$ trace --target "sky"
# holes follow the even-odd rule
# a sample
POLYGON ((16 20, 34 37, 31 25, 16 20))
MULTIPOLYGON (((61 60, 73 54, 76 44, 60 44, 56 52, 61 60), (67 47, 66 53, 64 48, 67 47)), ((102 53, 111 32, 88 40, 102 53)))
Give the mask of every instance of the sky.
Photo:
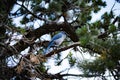
MULTIPOLYGON (((63 61, 61 66, 55 66, 54 61, 55 56, 51 56, 53 57, 50 59, 49 58, 47 64, 44 64, 50 68, 48 72, 54 74, 66 69, 67 67, 67 69, 71 66, 68 65, 69 63, 67 59, 66 59, 63 61)), ((110 12, 111 9, 114 4, 115 0, 104 0, 102 1, 107 1, 107 6, 106 7, 101 9, 98 13, 94 13, 92 14, 92 18, 91 22, 93 22, 100 19, 101 15, 105 13, 106 12, 110 12)), ((120 15, 120 3, 116 3, 116 4, 113 9, 115 13, 116 16, 120 15)), ((63 73, 67 72, 70 73, 81 74, 81 71, 80 70, 76 68, 72 68, 71 70, 67 70, 63 73)), ((61 57, 62 59, 66 57, 70 50, 71 52, 71 49, 70 49, 66 51, 65 51, 61 54, 63 54, 61 57)), ((83 55, 85 59, 94 59, 94 57, 91 57, 89 54, 85 53, 83 55)), ((82 54, 78 52, 74 54, 74 57, 79 57, 80 61, 81 61, 83 57, 77 55, 81 55, 82 54)), ((14 19, 14 23, 18 24, 19 25, 20 25, 19 20, 22 18, 20 17, 16 19, 14 19)), ((95 79, 90 79, 82 78, 84 79, 79 79, 82 80, 93 80, 95 79)), ((72 76, 71 79, 67 79, 70 80, 77 80, 75 79, 80 80, 77 78, 74 79, 72 76)), ((37 25, 37 23, 34 25, 38 26, 40 25, 37 25)), ((23 51, 24 54, 26 51, 23 51)), ((8 63, 11 64, 11 63, 12 62, 8 63)), ((13 62, 12 65, 14 64, 13 62)))
MULTIPOLYGON (((100 19, 101 15, 105 13, 106 12, 110 12, 113 5, 114 5, 115 1, 116 0, 104 0, 102 1, 106 1, 107 5, 105 8, 103 8, 97 13, 92 14, 92 18, 91 22, 93 22, 100 19)), ((115 13, 116 16, 120 15, 120 3, 116 3, 113 9, 115 13)))
MULTIPOLYGON (((102 0, 107 2, 107 6, 106 7, 101 9, 98 13, 94 13, 92 14, 92 18, 91 22, 93 22, 100 19, 101 15, 105 13, 103 12, 110 12, 111 9, 115 1, 116 0, 102 0)), ((116 3, 116 4, 113 9, 115 13, 115 15, 117 15, 118 16, 120 12, 120 3, 116 3)), ((20 22, 19 22, 22 18, 23 17, 19 17, 14 19, 13 18, 13 22, 16 24, 18 25, 16 26, 21 26, 20 22)), ((37 29, 40 25, 38 20, 37 22, 34 23, 36 24, 34 24, 36 27, 37 29)), ((17 10, 19 6, 14 6, 16 7, 12 10, 15 11, 17 10)), ((43 23, 43 22, 42 21, 42 23, 43 23)))
MULTIPOLYGON (((115 0, 104 0, 102 1, 107 1, 107 6, 106 7, 101 9, 100 12, 96 13, 97 14, 92 14, 92 18, 91 22, 93 22, 100 19, 102 14, 104 14, 106 12, 110 12, 111 9, 114 4, 115 0)), ((66 70, 64 69, 69 68, 69 65, 66 64, 68 64, 68 60, 63 61, 61 66, 55 66, 54 64, 54 60, 52 59, 50 60, 49 60, 48 64, 46 64, 52 66, 50 70, 48 72, 55 74, 56 73, 61 71, 62 70, 66 70)), ((116 16, 120 15, 120 3, 116 3, 116 4, 113 9, 114 10, 116 11, 114 11, 116 16)), ((87 78, 83 78, 79 79, 79 78, 70 77, 68 80, 97 80, 97 77, 96 79, 92 78, 88 79, 87 78)), ((70 73, 81 74, 81 71, 79 69, 75 68, 72 69, 67 72, 70 73)), ((89 54, 85 53, 83 55, 85 59, 94 59, 94 57, 91 57, 89 54)), ((75 57, 79 57, 79 59, 82 60, 80 58, 83 58, 81 56, 77 56, 82 54, 78 53, 80 52, 74 54, 75 57)), ((63 58, 69 53, 69 49, 68 51, 63 52, 63 54, 62 58, 63 58)))

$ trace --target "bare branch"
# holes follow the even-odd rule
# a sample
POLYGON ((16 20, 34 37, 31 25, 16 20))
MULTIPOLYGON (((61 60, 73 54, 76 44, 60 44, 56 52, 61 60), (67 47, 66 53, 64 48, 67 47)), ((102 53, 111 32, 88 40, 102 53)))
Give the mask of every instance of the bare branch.
POLYGON ((49 53, 44 56, 46 57, 51 57, 53 55, 66 50, 80 45, 80 43, 78 42, 76 43, 75 43, 69 46, 58 49, 59 50, 56 49, 49 53))
POLYGON ((56 74, 49 74, 45 75, 46 78, 55 79, 60 79, 58 80, 64 79, 62 78, 68 76, 79 77, 89 77, 87 78, 94 77, 98 77, 102 75, 91 75, 79 74, 62 74, 58 73, 56 74))
POLYGON ((73 44, 69 46, 68 46, 58 49, 56 49, 49 53, 44 56, 46 57, 50 57, 55 54, 57 54, 68 49, 79 46, 85 48, 86 48, 96 53, 101 54, 103 52, 95 50, 90 46, 82 46, 80 42, 77 42, 73 44))
POLYGON ((116 3, 116 1, 115 1, 111 9, 111 11, 112 11, 116 3))
POLYGON ((41 20, 45 21, 49 21, 41 17, 36 15, 29 10, 22 4, 22 5, 18 3, 15 3, 22 7, 30 14, 34 17, 41 20))
POLYGON ((31 42, 27 42, 24 40, 24 38, 19 41, 19 42, 12 46, 16 49, 17 53, 11 52, 7 52, 5 51, 1 56, 0 54, 0 59, 2 59, 6 57, 7 55, 8 57, 14 55, 14 54, 18 54, 25 49, 31 45, 33 45, 30 43, 35 41, 35 40, 45 34, 51 33, 52 32, 59 31, 63 30, 63 31, 67 32, 72 41, 77 42, 79 40, 75 32, 73 31, 72 26, 69 25, 65 23, 60 24, 52 23, 54 24, 49 24, 43 25, 43 26, 31 31, 27 34, 25 36, 26 39, 29 39, 27 40, 31 42))

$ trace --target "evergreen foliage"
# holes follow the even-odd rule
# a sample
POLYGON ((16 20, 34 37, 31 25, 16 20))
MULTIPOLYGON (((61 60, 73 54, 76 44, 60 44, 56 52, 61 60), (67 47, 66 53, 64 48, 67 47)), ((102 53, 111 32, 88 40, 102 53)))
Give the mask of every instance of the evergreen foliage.
MULTIPOLYGON (((97 14, 101 9, 107 6, 105 1, 101 0, 0 0, 0 66, 0 80, 34 80, 38 78, 42 80, 52 80, 56 79, 63 80, 69 79, 69 76, 77 77, 77 79, 86 78, 94 78, 98 79, 107 80, 111 79, 118 80, 120 79, 120 16, 115 15, 113 8, 116 3, 113 6, 112 4, 110 12, 105 12, 98 21, 91 22, 93 17, 92 15, 93 13, 97 14), (49 42, 45 36, 45 34, 49 34, 51 37, 60 31, 65 31, 67 35, 67 39, 57 48, 53 47, 49 53, 45 55, 43 55, 44 50, 48 45, 49 42), (61 66, 66 59, 69 63, 63 66, 69 65, 68 69, 66 69, 54 74, 50 73, 49 71, 52 67, 46 66, 47 62, 54 58, 54 66, 61 66), (79 69, 82 74, 68 73, 72 68, 79 69), (85 59, 85 57, 89 55, 95 59, 85 59), (16 63, 16 65, 10 65, 8 64, 16 63), (67 55, 64 58, 63 55, 67 55)), ((116 0, 114 1, 120 3, 120 0, 116 0)))

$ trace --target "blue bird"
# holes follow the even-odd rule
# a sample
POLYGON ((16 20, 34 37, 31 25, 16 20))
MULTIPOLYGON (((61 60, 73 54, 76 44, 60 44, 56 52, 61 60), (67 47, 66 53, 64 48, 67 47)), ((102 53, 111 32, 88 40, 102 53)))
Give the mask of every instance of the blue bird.
POLYGON ((61 32, 57 34, 54 36, 53 37, 49 43, 47 48, 45 49, 44 54, 48 53, 50 48, 53 47, 57 46, 55 47, 57 47, 63 42, 66 37, 66 33, 63 31, 61 31, 61 32))

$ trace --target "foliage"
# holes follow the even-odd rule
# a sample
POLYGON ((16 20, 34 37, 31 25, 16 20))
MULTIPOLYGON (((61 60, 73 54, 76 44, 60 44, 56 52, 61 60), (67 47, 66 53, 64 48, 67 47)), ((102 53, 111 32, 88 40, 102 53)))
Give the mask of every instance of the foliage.
MULTIPOLYGON (((120 77, 120 50, 120 38, 119 34, 120 26, 120 16, 115 15, 113 8, 116 3, 114 3, 112 7, 110 12, 105 12, 98 21, 91 22, 93 17, 92 14, 96 14, 103 8, 107 6, 105 1, 101 0, 11 0, 1 0, 0 3, 0 41, 0 66, 0 79, 5 80, 28 80, 38 78, 42 80, 52 80, 57 79, 62 80, 66 79, 70 76, 86 78, 95 77, 107 79, 114 78, 112 79, 118 80, 120 77), (58 47, 53 47, 48 54, 43 54, 44 49, 46 48, 49 42, 44 34, 49 34, 51 37, 60 31, 66 31, 67 37, 63 43, 58 47), (52 74, 53 73, 48 71, 53 67, 47 65, 50 60, 54 60, 54 66, 60 67, 65 60, 67 60, 69 64, 64 65, 65 70, 52 74), (69 70, 74 69, 72 68, 79 69, 82 74, 69 73, 69 70), (87 59, 83 57, 87 57, 89 53, 91 57, 94 57, 94 59, 87 59), (17 64, 9 66, 9 63, 13 63, 17 64), (67 69, 66 66, 70 66, 67 69), (66 52, 67 48, 69 50, 66 52), (66 55, 65 57, 62 55, 66 55)), ((119 0, 114 0, 119 3, 119 0)))

